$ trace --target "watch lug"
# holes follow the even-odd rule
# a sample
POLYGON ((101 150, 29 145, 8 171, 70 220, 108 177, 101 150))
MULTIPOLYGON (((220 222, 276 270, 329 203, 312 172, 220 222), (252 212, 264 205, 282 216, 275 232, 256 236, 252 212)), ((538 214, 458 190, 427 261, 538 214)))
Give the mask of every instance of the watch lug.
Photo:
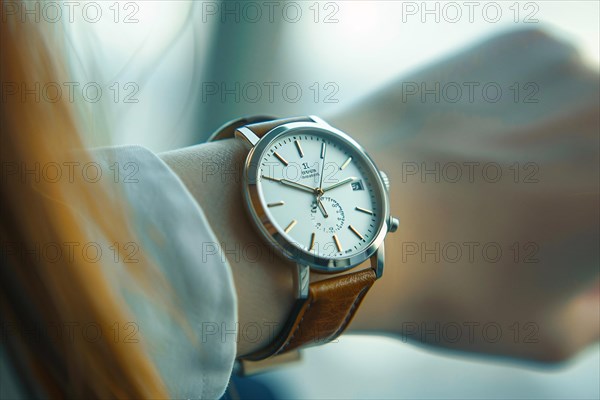
POLYGON ((236 129, 235 133, 235 137, 243 139, 245 143, 251 147, 253 147, 257 144, 260 139, 257 135, 248 128, 244 126, 237 129, 236 129))
POLYGON ((385 258, 384 243, 382 243, 374 254, 370 258, 371 268, 375 271, 377 280, 381 277, 383 273, 384 265, 385 258))
POLYGON ((296 264, 296 272, 294 275, 294 285, 295 295, 296 299, 307 299, 309 294, 310 278, 310 267, 306 265, 296 264))
POLYGON ((313 115, 310 115, 309 118, 313 120, 316 123, 320 125, 322 125, 326 127, 331 128, 331 125, 329 124, 321 118, 317 116, 313 115))
POLYGON ((381 170, 379 170, 379 173, 381 177, 387 192, 389 192, 390 188, 390 182, 389 178, 385 172, 381 170))

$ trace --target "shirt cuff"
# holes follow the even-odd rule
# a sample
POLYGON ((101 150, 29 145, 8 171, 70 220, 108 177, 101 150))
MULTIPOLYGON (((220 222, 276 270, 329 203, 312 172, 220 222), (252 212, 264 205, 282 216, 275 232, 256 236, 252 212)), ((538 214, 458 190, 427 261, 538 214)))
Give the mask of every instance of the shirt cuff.
MULTIPOLYGON (((137 236, 140 251, 154 263, 174 294, 177 307, 174 311, 156 304, 156 296, 134 288, 134 276, 118 268, 107 273, 123 296, 136 322, 141 337, 171 396, 175 398, 220 398, 227 387, 236 355, 236 340, 230 339, 237 336, 237 301, 230 267, 213 232, 201 208, 174 172, 159 157, 139 145, 96 149, 95 155, 103 171, 111 171, 110 179, 122 193, 128 205, 132 230, 137 236)), ((146 268, 141 264, 132 268, 146 268)))

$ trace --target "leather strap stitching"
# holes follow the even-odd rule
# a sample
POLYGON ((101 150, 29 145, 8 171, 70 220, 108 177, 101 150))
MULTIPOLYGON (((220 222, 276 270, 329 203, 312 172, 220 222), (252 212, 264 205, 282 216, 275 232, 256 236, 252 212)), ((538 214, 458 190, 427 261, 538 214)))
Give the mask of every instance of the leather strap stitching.
POLYGON ((277 355, 284 351, 291 343, 297 333, 298 333, 306 315, 315 301, 313 298, 310 303, 308 305, 302 316, 301 320, 298 323, 294 331, 286 341, 274 355, 277 355))
POLYGON ((331 336, 334 338, 338 337, 345 329, 354 315, 355 308, 358 306, 367 292, 371 287, 373 285, 369 285, 361 290, 357 296, 343 322, 336 332, 331 336))

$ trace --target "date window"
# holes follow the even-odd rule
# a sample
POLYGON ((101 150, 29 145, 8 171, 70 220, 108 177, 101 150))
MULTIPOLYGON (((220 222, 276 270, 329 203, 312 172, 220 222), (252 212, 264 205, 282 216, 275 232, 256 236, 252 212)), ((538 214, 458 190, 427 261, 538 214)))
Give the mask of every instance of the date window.
POLYGON ((364 190, 364 186, 362 180, 358 180, 351 183, 352 190, 355 191, 362 191, 364 190))

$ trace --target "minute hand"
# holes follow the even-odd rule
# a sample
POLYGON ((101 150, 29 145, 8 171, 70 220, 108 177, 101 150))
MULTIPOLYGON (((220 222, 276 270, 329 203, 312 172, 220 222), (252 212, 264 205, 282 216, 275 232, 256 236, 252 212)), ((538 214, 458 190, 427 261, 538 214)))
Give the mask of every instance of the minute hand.
POLYGON ((312 193, 314 193, 315 189, 303 184, 302 184, 292 181, 286 179, 282 179, 278 181, 285 185, 305 191, 312 193))
POLYGON ((303 184, 288 180, 284 178, 280 179, 271 177, 270 176, 262 175, 262 178, 283 184, 284 185, 311 193, 315 193, 315 189, 303 184))
POLYGON ((333 189, 351 182, 357 179, 356 177, 349 177, 330 186, 326 188, 323 188, 323 193, 333 189))

